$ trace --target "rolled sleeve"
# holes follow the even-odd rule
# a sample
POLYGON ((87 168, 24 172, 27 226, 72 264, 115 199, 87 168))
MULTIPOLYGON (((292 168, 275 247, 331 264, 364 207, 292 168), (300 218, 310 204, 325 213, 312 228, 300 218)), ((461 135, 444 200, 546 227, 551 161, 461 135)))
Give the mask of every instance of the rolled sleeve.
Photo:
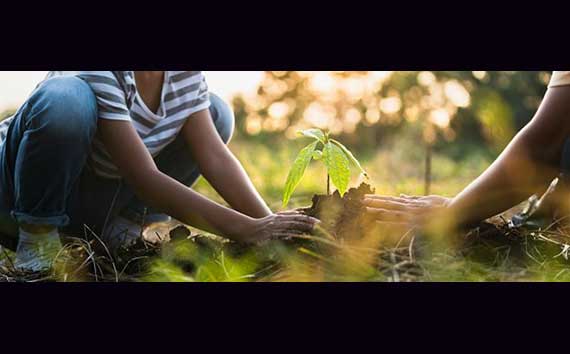
POLYGON ((88 83, 94 92, 97 100, 98 114, 99 118, 111 120, 131 121, 129 110, 127 104, 126 93, 113 73, 109 71, 82 71, 79 76, 88 83))
POLYGON ((190 115, 203 110, 209 109, 211 105, 208 85, 206 81, 205 76, 202 74, 201 84, 200 85, 197 96, 192 103, 192 107, 190 111, 190 115))

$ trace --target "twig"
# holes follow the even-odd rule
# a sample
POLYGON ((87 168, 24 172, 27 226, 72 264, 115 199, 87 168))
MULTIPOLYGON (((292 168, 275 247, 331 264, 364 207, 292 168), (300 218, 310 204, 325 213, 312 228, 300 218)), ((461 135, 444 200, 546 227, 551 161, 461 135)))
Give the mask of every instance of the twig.
POLYGON ((84 225, 84 230, 86 229, 90 231, 91 235, 96 238, 96 239, 104 248, 111 262, 115 276, 115 281, 119 283, 119 277, 117 269, 114 260, 113 256, 112 256, 110 251, 104 242, 98 237, 94 231, 90 229, 87 225, 84 225))
POLYGON ((412 231, 414 231, 416 227, 414 226, 408 230, 399 240, 395 247, 395 248, 399 248, 401 243, 402 243, 405 238, 410 235, 412 231))
POLYGON ((11 258, 6 251, 4 247, 0 247, 2 248, 2 251, 4 255, 10 264, 10 265, 14 271, 15 269, 16 271, 16 267, 15 267, 13 262, 12 262, 11 258))
POLYGON ((414 243, 416 238, 415 234, 414 236, 412 236, 408 249, 409 253, 409 256, 412 263, 415 263, 415 261, 413 249, 414 243))
POLYGON ((128 267, 131 263, 136 261, 139 260, 149 258, 148 256, 140 256, 138 257, 134 257, 129 259, 121 271, 119 275, 120 278, 122 278, 124 274, 124 273, 128 267))
POLYGON ((396 282, 400 282, 400 279, 399 274, 396 268, 396 262, 395 255, 392 251, 390 254, 391 261, 393 264, 393 266, 391 268, 393 281, 396 282))
POLYGON ((567 269, 562 269, 562 270, 558 272, 556 276, 555 275, 554 280, 556 280, 563 274, 568 271, 570 270, 567 269))

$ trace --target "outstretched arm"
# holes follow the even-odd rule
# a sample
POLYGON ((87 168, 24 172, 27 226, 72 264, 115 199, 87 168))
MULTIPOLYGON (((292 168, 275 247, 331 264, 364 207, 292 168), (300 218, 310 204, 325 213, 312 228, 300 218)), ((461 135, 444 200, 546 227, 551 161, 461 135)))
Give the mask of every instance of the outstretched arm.
POLYGON ((241 164, 221 139, 213 123, 209 110, 203 110, 194 114, 185 124, 181 132, 201 173, 221 196, 236 210, 251 217, 260 218, 270 215, 271 211, 253 185, 249 177, 241 164))
POLYGON ((494 163, 478 178, 474 181, 450 202, 448 206, 454 213, 458 221, 462 223, 477 222, 498 214, 512 207, 527 198, 532 194, 546 191, 549 183, 559 172, 559 167, 563 146, 566 139, 570 134, 570 87, 566 86, 548 90, 538 111, 532 120, 513 140, 494 163))
POLYGON ((409 220, 429 212, 432 207, 447 206, 446 211, 451 213, 450 218, 459 225, 477 222, 498 214, 516 205, 532 194, 545 190, 550 182, 557 174, 563 146, 566 139, 570 134, 570 86, 552 88, 548 90, 538 111, 529 124, 517 134, 508 146, 488 169, 455 197, 447 201, 437 197, 417 198, 395 198, 370 196, 367 202, 370 212, 377 215, 378 219, 409 220))
POLYGON ((274 237, 288 237, 312 230, 316 220, 307 216, 294 213, 273 214, 260 218, 254 218, 216 203, 195 192, 179 182, 158 170, 150 154, 139 137, 133 125, 127 121, 99 119, 99 133, 109 153, 122 175, 138 196, 142 200, 183 222, 201 229, 215 233, 240 242, 254 243, 274 237))

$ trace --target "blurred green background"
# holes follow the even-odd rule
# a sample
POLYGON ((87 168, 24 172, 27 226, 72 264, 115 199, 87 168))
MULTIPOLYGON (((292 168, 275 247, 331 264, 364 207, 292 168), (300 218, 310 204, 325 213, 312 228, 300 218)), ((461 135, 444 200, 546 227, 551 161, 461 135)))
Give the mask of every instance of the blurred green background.
MULTIPOLYGON (((340 71, 331 72, 265 71, 255 91, 236 93, 231 100, 236 116, 236 132, 231 147, 248 171, 259 190, 274 208, 278 208, 284 182, 290 165, 296 154, 306 141, 297 138, 295 132, 300 129, 315 127, 328 130, 351 149, 369 171, 372 183, 378 192, 391 194, 403 192, 421 194, 425 192, 426 155, 431 154, 431 192, 452 196, 481 172, 496 157, 518 130, 529 121, 538 107, 551 75, 549 71, 340 71)), ((315 163, 308 171, 292 201, 305 204, 311 194, 323 192, 324 170, 315 163)), ((197 186, 198 190, 218 199, 205 182, 201 181, 197 186)), ((0 113, 0 117, 8 116, 13 110, 0 113)))
MULTIPOLYGON (((532 118, 540 103, 551 76, 550 71, 469 71, 329 72, 265 71, 255 90, 239 92, 230 99, 236 115, 236 132, 230 146, 245 167, 258 189, 274 210, 281 209, 281 198, 288 171, 297 153, 308 141, 295 135, 297 130, 314 127, 329 130, 333 136, 348 146, 369 172, 371 185, 381 194, 423 194, 426 189, 426 157, 430 157, 430 192, 451 196, 463 188, 492 162, 515 134, 532 118)), ((491 261, 475 261, 448 251, 437 253, 420 264, 424 269, 423 278, 430 280, 465 281, 529 279, 534 280, 570 280, 570 274, 564 263, 528 257, 522 266, 510 261, 511 248, 502 245, 491 249, 491 261)), ((321 164, 312 164, 291 199, 290 207, 309 205, 312 194, 326 192, 326 174, 321 164)), ((252 272, 247 261, 232 262, 223 253, 207 261, 204 269, 225 270, 221 276, 207 275, 208 280, 235 280, 252 272), (239 276, 227 275, 228 268, 239 270, 239 276), (221 258, 223 267, 214 266, 221 258)), ((186 280, 190 279, 176 266, 161 260, 154 280, 186 280)), ((321 274, 312 266, 302 271, 291 265, 290 279, 328 280, 337 278, 321 274)), ((221 200, 207 182, 201 179, 195 189, 216 200, 221 200)), ((363 179, 354 172, 352 186, 356 186, 363 179)), ((350 273, 349 279, 369 279, 370 275, 360 277, 350 273)), ((371 277, 378 280, 386 278, 383 271, 371 277)), ((0 113, 0 118, 10 115, 13 109, 0 113)), ((286 259, 297 259, 299 255, 293 252, 286 259)))
MULTIPOLYGON (((516 133, 532 118, 540 103, 551 76, 550 71, 402 71, 324 72, 266 71, 255 93, 235 95, 232 102, 237 119, 237 130, 232 146, 238 157, 242 160, 262 194, 277 208, 288 169, 298 151, 307 142, 296 137, 296 130, 314 127, 328 130, 351 149, 369 171, 372 183, 379 193, 407 193, 422 194, 426 192, 426 156, 431 155, 430 192, 448 195, 454 195, 487 167, 516 133)), ((324 170, 315 163, 307 173, 295 195, 299 203, 305 203, 311 194, 324 192, 324 170)))

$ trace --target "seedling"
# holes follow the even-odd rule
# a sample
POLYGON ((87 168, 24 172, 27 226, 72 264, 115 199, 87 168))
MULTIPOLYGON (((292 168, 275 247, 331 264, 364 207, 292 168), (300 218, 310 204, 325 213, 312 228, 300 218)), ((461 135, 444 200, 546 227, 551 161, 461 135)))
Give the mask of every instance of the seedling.
POLYGON ((337 140, 330 138, 329 133, 318 129, 309 129, 298 132, 299 136, 313 139, 314 141, 299 152, 288 175, 283 196, 283 207, 286 207, 289 202, 291 196, 302 178, 307 167, 312 160, 322 160, 326 166, 327 172, 327 195, 330 195, 330 187, 331 181, 338 190, 342 197, 347 191, 350 178, 350 166, 351 162, 365 177, 369 177, 359 162, 349 150, 337 140))

